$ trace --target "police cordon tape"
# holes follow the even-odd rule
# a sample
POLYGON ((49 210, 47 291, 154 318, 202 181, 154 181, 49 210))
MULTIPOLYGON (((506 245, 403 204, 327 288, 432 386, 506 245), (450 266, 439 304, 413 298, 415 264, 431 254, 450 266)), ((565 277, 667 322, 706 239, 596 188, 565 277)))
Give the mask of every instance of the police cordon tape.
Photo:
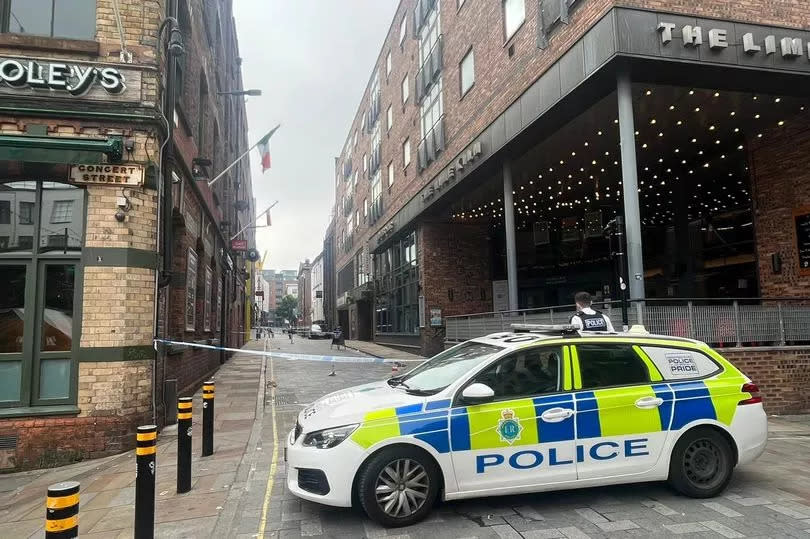
POLYGON ((265 352, 263 351, 223 347, 202 344, 190 342, 176 341, 164 339, 154 339, 155 344, 159 343, 171 345, 184 346, 214 350, 221 350, 252 355, 267 356, 291 360, 299 360, 329 362, 340 363, 420 363, 426 360, 418 359, 394 359, 371 357, 331 356, 308 354, 296 354, 272 351, 265 352))

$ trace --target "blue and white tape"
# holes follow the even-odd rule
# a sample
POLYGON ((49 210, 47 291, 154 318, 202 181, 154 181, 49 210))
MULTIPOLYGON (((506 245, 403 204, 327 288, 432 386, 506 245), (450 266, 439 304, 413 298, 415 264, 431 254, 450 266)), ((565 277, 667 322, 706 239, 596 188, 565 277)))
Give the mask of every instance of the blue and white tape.
POLYGON ((393 359, 370 357, 334 356, 307 354, 296 354, 273 351, 264 351, 223 347, 189 342, 176 341, 164 339, 154 339, 155 346, 159 343, 170 345, 183 346, 214 350, 222 350, 232 352, 252 355, 269 356, 295 361, 296 360, 329 362, 340 363, 420 363, 425 360, 403 359, 393 359))

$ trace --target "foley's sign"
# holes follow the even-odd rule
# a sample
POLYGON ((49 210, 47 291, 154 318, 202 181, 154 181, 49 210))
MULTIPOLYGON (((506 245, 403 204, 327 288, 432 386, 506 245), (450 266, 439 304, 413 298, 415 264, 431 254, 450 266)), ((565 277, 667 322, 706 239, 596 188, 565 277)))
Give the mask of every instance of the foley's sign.
POLYGON ((0 59, 0 86, 20 89, 27 88, 65 92, 74 96, 81 96, 96 87, 102 88, 107 94, 114 95, 121 94, 126 88, 124 75, 117 68, 100 66, 72 64, 59 62, 44 63, 32 60, 14 59, 0 59))
POLYGON ((102 185, 125 186, 139 186, 143 185, 144 179, 144 167, 139 165, 80 164, 70 165, 69 182, 77 184, 102 185))

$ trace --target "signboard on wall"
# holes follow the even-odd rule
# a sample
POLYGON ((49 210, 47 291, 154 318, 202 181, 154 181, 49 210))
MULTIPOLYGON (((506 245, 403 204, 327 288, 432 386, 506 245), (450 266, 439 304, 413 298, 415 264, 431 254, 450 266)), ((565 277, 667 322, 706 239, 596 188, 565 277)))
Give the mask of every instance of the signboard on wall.
POLYGON ((508 280, 503 280, 501 281, 493 281, 492 285, 493 289, 493 310, 496 312, 505 311, 509 311, 508 284, 508 280))
POLYGON ((69 181, 74 184, 95 185, 128 186, 141 186, 144 181, 144 167, 140 165, 121 165, 99 164, 74 164, 70 166, 69 175, 69 181))
POLYGON ((233 239, 235 240, 231 240, 231 249, 234 251, 246 251, 247 249, 247 240, 243 240, 233 239))
POLYGON ((805 207, 794 210, 794 221, 799 267, 799 273, 803 275, 810 275, 810 207, 805 207))

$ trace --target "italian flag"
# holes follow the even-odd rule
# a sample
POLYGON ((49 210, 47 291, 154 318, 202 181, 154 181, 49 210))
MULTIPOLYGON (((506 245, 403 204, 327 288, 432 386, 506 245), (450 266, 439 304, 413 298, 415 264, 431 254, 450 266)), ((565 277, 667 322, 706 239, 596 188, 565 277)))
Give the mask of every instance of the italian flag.
POLYGON ((261 157, 262 173, 271 168, 270 143, 270 139, 272 136, 280 126, 280 123, 264 136, 257 144, 261 157))

